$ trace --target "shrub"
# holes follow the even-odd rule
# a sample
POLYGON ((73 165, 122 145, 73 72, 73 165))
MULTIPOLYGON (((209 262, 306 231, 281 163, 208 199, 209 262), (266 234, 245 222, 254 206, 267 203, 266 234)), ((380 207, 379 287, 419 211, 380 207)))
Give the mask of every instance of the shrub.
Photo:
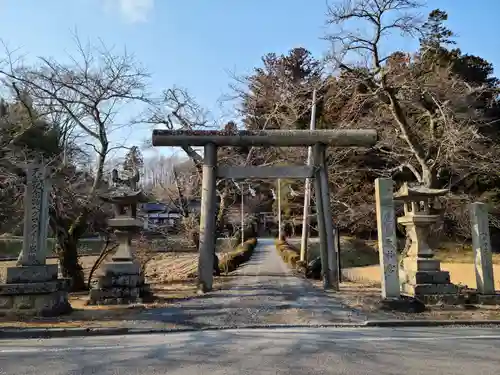
MULTIPOLYGON (((244 235, 244 239, 245 241, 250 240, 256 237, 257 233, 254 227, 253 226, 249 226, 245 228, 243 235, 244 235)), ((239 229, 238 231, 234 233, 234 237, 235 245, 236 247, 236 244, 241 243, 241 232, 239 229)))
POLYGON ((295 249, 289 244, 283 240, 276 240, 275 245, 277 250, 284 262, 290 265, 295 270, 299 262, 300 265, 300 256, 296 249, 295 249))
POLYGON ((257 238, 251 238, 246 241, 242 244, 238 245, 234 250, 227 253, 221 254, 219 261, 219 268, 226 274, 233 271, 243 263, 249 260, 252 255, 255 248, 257 244, 257 238))

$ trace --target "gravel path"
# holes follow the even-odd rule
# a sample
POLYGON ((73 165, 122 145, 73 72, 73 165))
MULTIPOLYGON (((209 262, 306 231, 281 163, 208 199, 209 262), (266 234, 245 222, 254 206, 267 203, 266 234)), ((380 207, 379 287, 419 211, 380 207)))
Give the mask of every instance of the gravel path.
POLYGON ((227 288, 172 305, 168 307, 146 311, 140 314, 140 321, 155 322, 159 324, 173 324, 200 328, 214 326, 240 326, 260 324, 317 324, 339 322, 352 322, 364 320, 366 318, 353 310, 342 306, 338 301, 312 285, 306 280, 293 275, 291 271, 283 262, 276 251, 273 239, 259 239, 259 242, 250 261, 228 276, 227 288))

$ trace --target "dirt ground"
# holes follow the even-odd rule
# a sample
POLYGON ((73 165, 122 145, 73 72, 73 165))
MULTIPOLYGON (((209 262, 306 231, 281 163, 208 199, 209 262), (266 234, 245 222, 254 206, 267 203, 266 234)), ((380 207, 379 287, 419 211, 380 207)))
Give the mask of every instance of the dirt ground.
MULTIPOLYGON (((422 313, 412 314, 381 311, 379 303, 381 299, 380 286, 375 283, 346 281, 341 283, 339 292, 327 292, 328 294, 337 299, 344 305, 357 310, 365 314, 368 319, 401 319, 424 320, 493 320, 500 319, 500 306, 480 306, 474 307, 452 306, 427 306, 428 311, 422 313)), ((316 287, 321 288, 321 282, 315 280, 311 281, 316 287)))
MULTIPOLYGON (((104 306, 89 306, 86 304, 88 300, 88 292, 72 293, 69 299, 74 311, 71 314, 54 317, 29 317, 21 315, 12 315, 0 317, 0 328, 30 327, 31 328, 73 328, 84 327, 88 328, 109 327, 122 327, 127 326, 128 322, 135 320, 138 314, 142 311, 155 308, 167 307, 173 303, 195 296, 197 293, 195 285, 190 279, 183 282, 179 281, 166 284, 157 284, 153 286, 153 290, 155 297, 155 301, 151 303, 141 303, 130 305, 104 306)), ((214 290, 221 289, 226 281, 224 278, 214 278, 214 290)), ((162 328, 175 328, 175 325, 168 325, 163 324, 162 328)))
MULTIPOLYGON (((340 285, 340 292, 329 292, 336 298, 340 299, 343 304, 361 311, 368 315, 372 319, 466 319, 477 320, 500 319, 500 306, 482 306, 475 309, 466 309, 462 307, 430 307, 429 311, 419 314, 408 314, 383 312, 379 311, 380 291, 380 271, 377 247, 377 242, 372 240, 361 240, 350 237, 341 237, 341 262, 343 269, 344 282, 340 285)), ((476 288, 473 253, 471 248, 460 244, 444 243, 438 247, 435 257, 441 261, 441 268, 450 272, 451 282, 469 288, 476 288)), ((500 254, 493 254, 494 274, 500 275, 500 254)), ((319 244, 315 243, 310 246, 310 258, 319 255, 319 244)), ((500 292, 500 276, 495 281, 495 287, 500 292)), ((321 289, 321 281, 311 280, 314 285, 321 289)))
MULTIPOLYGON (((198 261, 198 253, 189 249, 185 252, 181 251, 155 253, 139 252, 139 258, 148 259, 145 269, 146 281, 151 287, 156 300, 152 303, 138 304, 126 306, 87 306, 88 292, 70 294, 70 302, 74 310, 71 314, 55 318, 27 317, 20 315, 12 315, 0 317, 0 327, 57 327, 61 328, 80 327, 119 327, 131 320, 142 310, 168 306, 174 302, 189 298, 197 294, 195 279, 198 261)), ((94 255, 86 255, 79 258, 84 271, 85 279, 88 279, 91 269, 98 257, 94 255)), ((213 286, 214 290, 221 289, 226 279, 215 277, 213 286)), ((14 266, 17 261, 0 261, 0 267, 14 266)), ((54 258, 47 258, 47 264, 57 264, 58 260, 54 258)), ((225 251, 227 246, 219 246, 218 251, 225 251)), ((111 254, 105 260, 110 260, 111 254)))
MULTIPOLYGON (((86 306, 88 293, 74 294, 70 296, 70 301, 75 310, 72 314, 55 319, 38 318, 27 320, 21 317, 8 317, 0 318, 0 327, 30 326, 49 327, 84 327, 118 326, 127 320, 131 320, 135 314, 145 309, 165 306, 173 302, 187 298, 197 294, 193 277, 197 267, 197 252, 180 252, 156 253, 146 265, 146 277, 158 299, 153 304, 140 304, 129 306, 86 306)), ((343 273, 347 281, 342 283, 340 292, 330 293, 345 305, 363 312, 370 319, 470 319, 478 320, 493 319, 500 319, 500 309, 496 306, 467 310, 462 307, 435 307, 421 314, 408 314, 383 312, 379 310, 380 292, 380 272, 375 241, 363 241, 350 238, 342 238, 342 257, 343 273)), ((475 278, 473 264, 472 251, 462 248, 448 247, 437 252, 437 259, 450 261, 442 263, 442 269, 450 272, 453 283, 475 288, 475 278)), ((97 256, 82 256, 80 260, 87 278, 97 256)), ((500 274, 500 254, 494 254, 494 273, 500 274)), ((223 278, 216 278, 214 288, 221 288, 224 282, 223 278)), ((14 265, 15 261, 2 261, 0 267, 14 265)), ((320 282, 311 280, 316 287, 321 288, 320 282)), ((496 282, 496 288, 500 291, 500 277, 496 282)), ((311 253, 317 250, 317 244, 313 244, 311 253)), ((48 263, 56 263, 57 259, 47 259, 48 263)))
MULTIPOLYGON (((0 317, 0 327, 20 327, 25 326, 70 328, 71 327, 102 327, 106 326, 119 327, 123 322, 131 319, 141 310, 164 306, 175 300, 187 298, 196 295, 196 286, 194 280, 194 273, 197 268, 197 253, 191 252, 182 253, 176 252, 172 253, 160 253, 153 256, 151 260, 147 262, 145 272, 146 280, 152 287, 156 299, 155 303, 124 306, 87 306, 88 292, 70 294, 70 302, 74 310, 70 315, 63 316, 56 318, 29 318, 21 316, 12 316, 0 317)), ((81 256, 80 262, 84 270, 86 280, 93 265, 98 256, 81 256)), ((13 266, 16 261, 1 261, 0 267, 13 266)), ((47 259, 48 264, 56 264, 58 259, 47 259)))

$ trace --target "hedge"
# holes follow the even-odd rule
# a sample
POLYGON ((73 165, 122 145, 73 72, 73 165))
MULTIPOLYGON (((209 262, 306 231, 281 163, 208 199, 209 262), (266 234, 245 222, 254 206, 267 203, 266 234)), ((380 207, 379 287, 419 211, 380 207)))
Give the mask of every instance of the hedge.
POLYGON ((300 260, 300 255, 296 249, 295 249, 289 244, 284 240, 276 240, 275 243, 276 248, 282 259, 285 263, 289 265, 294 269, 303 266, 300 260))
POLYGON ((257 244, 257 238, 251 238, 246 241, 242 244, 238 245, 234 250, 226 253, 220 254, 219 263, 219 269, 223 272, 228 273, 233 271, 239 266, 250 259, 257 244))

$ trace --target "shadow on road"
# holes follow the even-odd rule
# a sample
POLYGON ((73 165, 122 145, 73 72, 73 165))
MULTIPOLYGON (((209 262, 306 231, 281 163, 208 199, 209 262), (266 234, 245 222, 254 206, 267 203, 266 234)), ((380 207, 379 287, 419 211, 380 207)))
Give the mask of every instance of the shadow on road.
POLYGON ((60 340, 54 345, 51 340, 25 347, 34 350, 9 356, 0 352, 0 359, 5 373, 27 373, 28 369, 37 369, 39 373, 56 374, 110 374, 150 374, 159 373, 180 374, 210 373, 214 375, 235 373, 268 374, 272 373, 295 374, 364 374, 413 375, 431 372, 443 375, 479 373, 484 374, 497 374, 500 361, 491 348, 499 340, 477 339, 461 339, 460 337, 474 334, 474 330, 464 329, 459 330, 449 329, 348 330, 322 330, 236 331, 198 332, 172 335, 130 336, 83 340, 60 340), (36 352, 39 347, 54 349, 36 352))

